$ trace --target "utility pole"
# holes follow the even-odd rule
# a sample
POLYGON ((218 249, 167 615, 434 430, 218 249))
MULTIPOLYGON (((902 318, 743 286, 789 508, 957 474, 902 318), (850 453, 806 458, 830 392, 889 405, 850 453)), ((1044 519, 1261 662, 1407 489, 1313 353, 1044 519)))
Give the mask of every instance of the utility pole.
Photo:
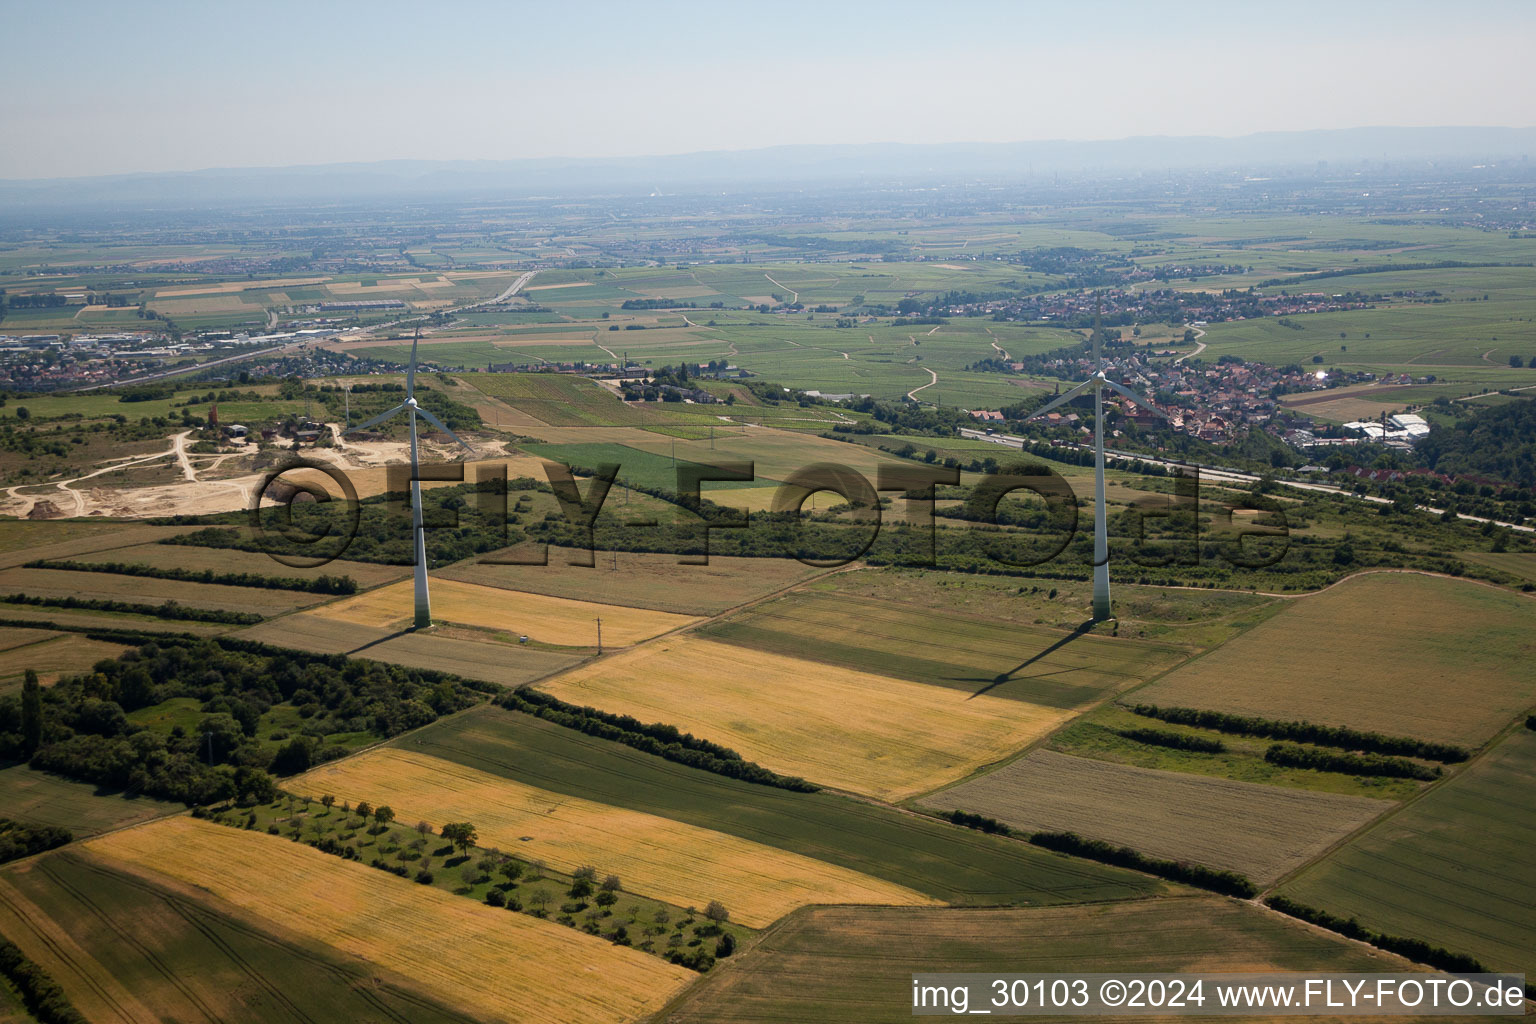
POLYGON ((600 617, 596 618, 597 628, 597 651, 600 656, 602 652, 601 621, 600 617))

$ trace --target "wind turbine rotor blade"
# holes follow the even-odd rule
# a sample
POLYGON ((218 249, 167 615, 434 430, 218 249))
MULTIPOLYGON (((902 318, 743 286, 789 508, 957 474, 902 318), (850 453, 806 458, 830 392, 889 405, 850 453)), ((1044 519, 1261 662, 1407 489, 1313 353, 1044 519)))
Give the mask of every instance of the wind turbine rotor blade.
POLYGON ((445 433, 472 455, 474 454, 474 450, 436 417, 431 413, 418 405, 416 412, 438 429, 445 433))
POLYGON ((414 381, 417 363, 417 352, 419 341, 419 326, 414 332, 410 359, 408 364, 406 393, 408 398, 413 397, 414 393, 414 381))
POLYGON ((1045 414, 1076 397, 1084 393, 1094 385, 1096 379, 1092 378, 1079 384, 1031 414, 1025 419, 1032 419, 1045 414))
POLYGON ((1104 383, 1110 388, 1124 397, 1130 399, 1133 403, 1146 409, 1161 417, 1168 419, 1167 415, 1150 401, 1118 383, 1106 378, 1104 383))
POLYGON ((384 421, 390 418, 394 415, 404 410, 406 407, 402 404, 391 409, 365 422, 347 429, 344 433, 348 433, 355 432, 367 429, 384 421))

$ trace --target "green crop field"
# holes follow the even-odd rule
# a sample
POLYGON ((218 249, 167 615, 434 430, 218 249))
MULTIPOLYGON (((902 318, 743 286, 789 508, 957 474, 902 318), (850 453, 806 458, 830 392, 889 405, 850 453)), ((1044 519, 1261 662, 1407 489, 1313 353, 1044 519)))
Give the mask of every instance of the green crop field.
POLYGON ((77 838, 122 827, 183 810, 182 805, 142 796, 105 793, 91 785, 70 780, 21 765, 0 769, 0 815, 35 824, 69 828, 77 838))
POLYGON ((498 399, 553 426, 643 426, 657 422, 706 422, 706 414, 699 412, 674 412, 649 402, 650 409, 637 409, 619 399, 589 379, 563 374, 475 374, 465 377, 466 381, 485 394, 498 399))
POLYGON ((266 930, 224 905, 187 887, 159 884, 107 865, 89 853, 66 850, 0 873, 0 928, 59 983, 76 1006, 94 1020, 216 1020, 236 1017, 303 1024, 317 1020, 408 1020, 434 1024, 468 1024, 473 1019, 442 1006, 417 991, 409 980, 344 954, 266 930))
POLYGON ((484 706, 439 722, 401 739, 395 744, 548 790, 664 816, 851 868, 953 903, 1038 905, 1119 898, 1159 891, 1162 884, 1140 875, 1047 853, 1031 846, 825 793, 803 794, 739 781, 683 766, 518 713, 484 706))
POLYGON ((838 593, 799 593, 754 607, 743 614, 704 627, 703 634, 743 646, 941 686, 1021 700, 1056 708, 1074 708, 1149 679, 1187 657, 1191 651, 1170 644, 1066 633, 1002 620, 981 620, 969 615, 896 605, 890 602, 838 593))
MULTIPOLYGON (((1082 907, 1024 909, 810 908, 786 918, 736 964, 707 976, 657 1016, 670 1024, 768 1024, 905 1022, 912 1019, 911 982, 913 974, 945 972, 997 973, 1299 971, 1369 972, 1404 969, 1396 958, 1326 934, 1244 903, 1207 896, 1082 907)), ((1045 1019, 1100 1020, 1112 1018, 1074 1017, 1045 1019)), ((971 1003, 972 1013, 987 1007, 971 1003)))
MULTIPOLYGON (((685 459, 674 460, 669 456, 621 444, 601 443, 543 444, 524 445, 524 451, 574 467, 592 469, 603 464, 618 464, 619 470, 616 481, 636 487, 674 491, 678 489, 677 469, 697 465, 685 459)), ((778 482, 760 478, 754 481, 710 481, 702 486, 708 490, 760 487, 778 482)), ((728 453, 720 461, 729 461, 728 453)))
POLYGON ((1536 894, 1533 890, 1532 852, 1536 847, 1536 733, 1523 728, 1502 741, 1480 759, 1281 887, 1282 894, 1344 917, 1357 917, 1367 928, 1421 940, 1474 957, 1493 969, 1536 974, 1536 894))

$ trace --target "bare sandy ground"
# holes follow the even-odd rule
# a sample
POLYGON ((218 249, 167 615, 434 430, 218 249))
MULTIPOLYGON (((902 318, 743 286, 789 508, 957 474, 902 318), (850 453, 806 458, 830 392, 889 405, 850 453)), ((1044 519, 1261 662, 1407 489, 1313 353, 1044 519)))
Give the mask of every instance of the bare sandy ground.
MULTIPOLYGON (((249 509, 255 494, 276 467, 230 476, 216 476, 226 462, 241 457, 239 453, 191 454, 185 450, 186 432, 170 437, 166 451, 129 460, 111 460, 82 477, 54 482, 53 489, 21 494, 19 486, 0 490, 0 515, 26 518, 41 501, 51 503, 66 517, 148 518, 180 514, 196 515, 249 509), (136 465, 157 465, 169 460, 179 462, 183 479, 175 483, 144 486, 91 486, 91 478, 136 465)), ((328 464, 344 472, 361 498, 381 494, 388 488, 388 466, 409 464, 409 445, 404 442, 347 441, 339 448, 305 448, 300 454, 306 459, 328 464)), ((538 460, 523 455, 506 459, 506 442, 466 437, 483 461, 510 462, 509 475, 542 475, 538 460)), ((422 461, 433 463, 456 462, 463 449, 422 441, 422 461)), ((340 489, 322 472, 311 470, 285 474, 284 480, 319 484, 332 494, 340 489)), ((465 481, 475 480, 474 469, 466 464, 465 481)), ((451 486, 453 482, 424 483, 424 487, 451 486)))

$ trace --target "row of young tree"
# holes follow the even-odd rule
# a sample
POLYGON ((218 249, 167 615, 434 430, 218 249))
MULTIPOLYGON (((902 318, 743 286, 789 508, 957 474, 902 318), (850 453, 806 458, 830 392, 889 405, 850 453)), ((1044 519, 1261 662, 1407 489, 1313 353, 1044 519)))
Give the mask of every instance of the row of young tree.
POLYGON ((1432 781, 1442 776, 1442 768, 1426 766, 1405 758, 1370 754, 1359 754, 1310 748, 1293 743, 1276 743, 1267 748, 1265 761, 1281 766, 1364 776, 1402 778, 1432 781))
POLYGON ((153 566, 143 563, 93 562, 41 559, 25 563, 24 567, 110 574, 250 588, 284 590, 322 594, 349 595, 358 592, 357 581, 350 576, 323 574, 310 578, 274 576, 249 572, 222 572, 171 567, 153 566))
POLYGON ((1460 763, 1470 758, 1470 752, 1459 746, 1301 721, 1280 721, 1207 710, 1139 704, 1130 709, 1139 715, 1178 724, 1210 729, 1227 733, 1328 746, 1363 752, 1419 758, 1447 763, 1460 763))
POLYGON ((801 778, 781 775, 744 759, 735 751, 663 723, 643 723, 631 716, 608 713, 591 707, 572 705, 524 685, 500 698, 497 703, 506 708, 537 716, 547 721, 603 739, 619 743, 668 760, 743 781, 799 792, 816 792, 819 787, 801 778))
POLYGON ((163 619, 245 625, 261 622, 264 617, 257 613, 226 609, 207 609, 183 605, 170 598, 158 605, 108 599, 82 598, 71 595, 62 597, 48 597, 19 592, 0 596, 0 603, 96 611, 118 612, 150 616, 163 619))

